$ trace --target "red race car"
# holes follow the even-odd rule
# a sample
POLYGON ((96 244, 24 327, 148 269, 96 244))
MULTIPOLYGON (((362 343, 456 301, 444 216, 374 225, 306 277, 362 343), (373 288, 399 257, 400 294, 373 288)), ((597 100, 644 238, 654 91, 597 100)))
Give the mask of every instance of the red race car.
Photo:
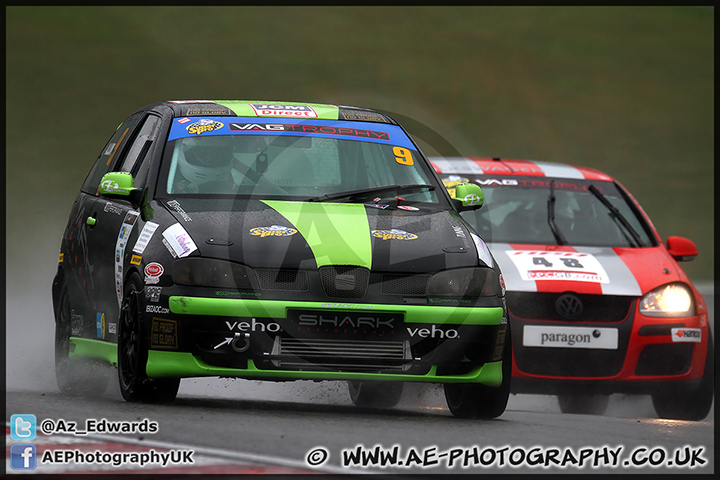
POLYGON ((611 393, 650 394, 657 414, 664 419, 703 420, 708 414, 713 402, 713 343, 705 301, 677 262, 691 260, 699 253, 693 241, 671 235, 664 244, 645 212, 627 189, 611 176, 593 169, 555 163, 489 158, 430 158, 451 196, 459 183, 476 183, 484 190, 484 207, 461 214, 487 242, 504 275, 513 346, 512 392, 557 395, 562 412, 603 414, 611 393))

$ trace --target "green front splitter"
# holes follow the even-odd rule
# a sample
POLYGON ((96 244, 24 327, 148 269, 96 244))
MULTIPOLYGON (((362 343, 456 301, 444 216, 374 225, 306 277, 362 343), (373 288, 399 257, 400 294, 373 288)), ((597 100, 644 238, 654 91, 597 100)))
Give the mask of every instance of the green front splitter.
POLYGON ((171 352, 152 350, 148 352, 146 372, 149 377, 233 377, 252 379, 277 380, 355 380, 398 381, 436 383, 478 383, 494 387, 499 386, 502 382, 502 362, 490 362, 466 374, 458 375, 436 375, 437 366, 433 366, 426 375, 361 373, 354 372, 310 371, 264 370, 256 368, 252 359, 248 360, 248 369, 241 369, 211 366, 188 352, 171 352))

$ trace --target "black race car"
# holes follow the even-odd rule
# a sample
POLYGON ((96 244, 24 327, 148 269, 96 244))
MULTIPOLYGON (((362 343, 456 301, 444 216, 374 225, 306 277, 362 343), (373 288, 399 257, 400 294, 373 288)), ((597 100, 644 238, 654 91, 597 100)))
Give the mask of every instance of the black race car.
POLYGON ((115 131, 91 169, 72 208, 60 251, 59 267, 53 283, 56 330, 56 371, 60 390, 74 392, 106 388, 103 366, 116 366, 122 397, 133 402, 172 402, 183 377, 217 376, 267 380, 347 380, 354 404, 387 408, 398 403, 404 381, 443 383, 450 411, 456 416, 490 418, 503 414, 510 389, 511 349, 502 278, 497 264, 484 242, 458 213, 482 207, 483 196, 479 185, 460 185, 451 199, 431 165, 405 130, 386 114, 366 109, 304 103, 244 101, 169 101, 148 105, 131 114, 115 131))

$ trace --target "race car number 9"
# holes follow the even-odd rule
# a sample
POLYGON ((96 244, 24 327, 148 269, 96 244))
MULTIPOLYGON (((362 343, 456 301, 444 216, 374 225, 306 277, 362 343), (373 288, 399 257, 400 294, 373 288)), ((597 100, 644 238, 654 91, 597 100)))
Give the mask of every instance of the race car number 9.
POLYGON ((400 164, 405 165, 412 166, 414 163, 411 151, 405 148, 395 146, 397 147, 393 147, 393 154, 394 152, 396 162, 400 164))
POLYGON ((559 252, 507 250, 506 253, 514 263, 522 279, 527 281, 542 280, 567 280, 600 283, 609 283, 609 278, 599 261, 591 254, 576 252, 559 252))

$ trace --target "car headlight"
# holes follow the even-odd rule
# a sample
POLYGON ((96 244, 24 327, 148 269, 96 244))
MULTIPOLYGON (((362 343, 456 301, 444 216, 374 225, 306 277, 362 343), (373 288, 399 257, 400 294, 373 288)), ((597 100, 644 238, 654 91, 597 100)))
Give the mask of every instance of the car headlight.
POLYGON ((176 260, 173 264, 172 271, 173 282, 177 284, 199 286, 238 289, 252 289, 256 282, 254 278, 254 271, 242 265, 222 260, 197 257, 189 257, 176 260))
POLYGON ((489 268, 466 268, 443 271, 436 274, 431 277, 428 287, 428 296, 467 297, 492 296, 501 295, 501 286, 498 272, 489 268))
POLYGON ((673 283, 656 288, 641 298, 639 309, 642 314, 647 316, 662 317, 677 317, 690 316, 694 315, 695 307, 693 297, 689 288, 683 284, 673 283))

